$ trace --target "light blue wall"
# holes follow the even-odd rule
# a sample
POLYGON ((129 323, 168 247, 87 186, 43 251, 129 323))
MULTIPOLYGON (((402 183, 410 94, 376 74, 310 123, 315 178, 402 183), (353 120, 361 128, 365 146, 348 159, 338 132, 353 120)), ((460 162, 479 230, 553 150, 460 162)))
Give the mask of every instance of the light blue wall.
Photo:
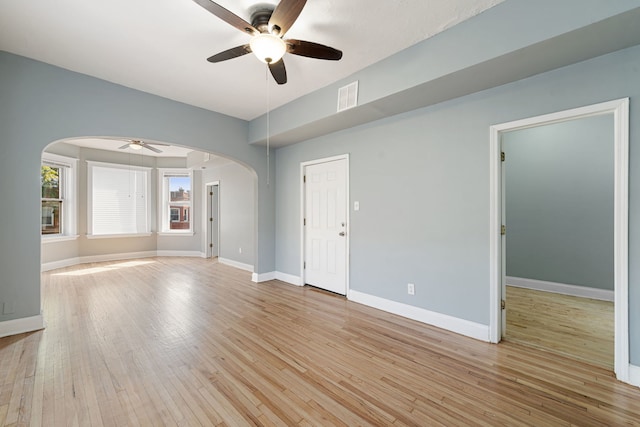
MULTIPOLYGON (((630 308, 640 304, 640 225, 640 174, 640 132, 637 127, 640 122, 640 109, 633 107, 640 96, 640 47, 635 47, 461 98, 282 148, 277 150, 277 225, 277 271, 300 276, 300 219, 299 162, 345 153, 350 153, 350 201, 360 201, 360 211, 351 213, 351 230, 350 287, 358 291, 487 325, 489 320, 489 129, 491 125, 626 97, 631 97, 630 222, 630 308), (408 281, 416 284, 416 295, 412 297, 405 292, 408 281)), ((640 311, 630 309, 631 363, 640 364, 640 311)))
POLYGON ((301 143, 277 150, 270 168, 276 184, 266 185, 264 149, 246 143, 263 140, 263 118, 252 121, 250 137, 248 123, 0 52, 0 140, 4 152, 0 159, 0 182, 19 182, 22 198, 15 200, 12 186, 0 186, 3 199, 16 201, 6 206, 0 228, 0 301, 17 300, 15 313, 0 320, 36 315, 39 311, 39 246, 38 173, 41 150, 49 143, 62 138, 93 135, 136 137, 182 144, 232 157, 256 170, 258 177, 256 272, 265 273, 275 270, 299 276, 300 235, 299 162, 342 153, 351 153, 351 200, 361 202, 361 211, 351 213, 351 285, 353 289, 487 325, 489 321, 489 235, 488 129, 490 125, 624 97, 631 97, 630 256, 630 305, 631 362, 640 365, 640 311, 632 309, 640 303, 640 224, 640 152, 640 111, 633 106, 640 96, 640 48, 632 48, 505 85, 509 82, 639 42, 637 0, 599 1, 508 0, 460 27, 440 34, 434 44, 429 40, 350 77, 361 78, 360 98, 366 105, 335 115, 336 85, 306 96, 272 112, 273 142, 283 141, 282 134, 301 143), (406 282, 416 283, 416 296, 406 296, 406 282), (305 134, 323 137, 293 138, 305 134), (431 106, 407 112, 416 106, 431 106))
MULTIPOLYGON (((254 169, 258 176, 258 207, 259 213, 255 256, 257 273, 273 271, 275 263, 274 244, 275 187, 266 185, 266 162, 264 148, 247 145, 248 123, 244 121, 133 90, 4 52, 0 53, 0 141, 3 151, 0 161, 0 194, 4 200, 13 200, 4 206, 6 218, 0 225, 0 302, 14 302, 15 313, 0 315, 0 321, 34 316, 40 314, 40 284, 39 171, 42 151, 49 143, 66 138, 84 136, 116 136, 149 139, 187 146, 233 158, 254 169)), ((271 162, 271 175, 275 174, 271 162)))
POLYGON ((610 290, 614 290, 614 131, 613 115, 609 114, 503 133, 502 146, 507 160, 502 164, 505 176, 506 236, 506 275, 510 276, 610 290))
POLYGON ((255 211, 255 178, 251 172, 237 163, 230 163, 219 167, 209 168, 202 170, 203 182, 219 182, 219 222, 220 232, 219 236, 220 244, 218 257, 250 265, 254 265, 255 211))

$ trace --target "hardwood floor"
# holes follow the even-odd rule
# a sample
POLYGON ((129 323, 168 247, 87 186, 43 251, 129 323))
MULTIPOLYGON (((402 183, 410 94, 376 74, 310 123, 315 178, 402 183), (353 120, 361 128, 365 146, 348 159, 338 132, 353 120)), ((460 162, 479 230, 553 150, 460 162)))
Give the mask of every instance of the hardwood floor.
POLYGON ((612 370, 614 366, 614 307, 612 302, 603 301, 515 287, 507 286, 507 324, 505 340, 536 346, 542 349, 555 352, 612 370))
POLYGON ((473 426, 640 425, 640 389, 617 382, 608 370, 514 343, 491 345, 350 302, 337 296, 306 287, 297 287, 274 281, 258 284, 251 282, 249 273, 206 260, 182 258, 152 258, 132 261, 90 264, 43 273, 44 313, 48 326, 42 331, 0 339, 0 425, 91 426, 160 425, 203 426, 227 425, 304 426, 427 426, 436 425, 473 426))

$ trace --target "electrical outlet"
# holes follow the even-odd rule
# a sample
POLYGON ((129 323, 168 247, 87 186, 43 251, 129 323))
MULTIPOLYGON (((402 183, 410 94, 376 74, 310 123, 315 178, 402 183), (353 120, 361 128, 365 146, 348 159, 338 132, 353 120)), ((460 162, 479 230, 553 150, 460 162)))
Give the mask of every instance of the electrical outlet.
POLYGON ((242 254, 242 249, 240 246, 239 251, 239 253, 242 254))
POLYGON ((415 285, 412 283, 408 283, 407 287, 407 291, 409 295, 415 295, 415 285))

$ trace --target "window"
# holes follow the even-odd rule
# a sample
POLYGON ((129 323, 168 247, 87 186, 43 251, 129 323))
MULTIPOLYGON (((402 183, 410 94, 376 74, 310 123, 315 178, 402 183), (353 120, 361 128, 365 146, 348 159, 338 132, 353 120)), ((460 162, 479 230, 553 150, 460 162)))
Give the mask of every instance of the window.
POLYGON ((161 189, 161 211, 159 217, 161 222, 160 231, 168 233, 192 233, 192 222, 190 216, 190 212, 192 205, 192 174, 190 170, 176 170, 162 169, 159 174, 161 182, 159 186, 161 189))
POLYGON ((88 168, 88 208, 88 235, 94 237, 150 234, 150 168, 94 162, 88 161, 88 168))
POLYGON ((74 235, 76 228, 75 202, 75 171, 76 159, 45 153, 42 160, 41 169, 41 234, 49 239, 74 235))

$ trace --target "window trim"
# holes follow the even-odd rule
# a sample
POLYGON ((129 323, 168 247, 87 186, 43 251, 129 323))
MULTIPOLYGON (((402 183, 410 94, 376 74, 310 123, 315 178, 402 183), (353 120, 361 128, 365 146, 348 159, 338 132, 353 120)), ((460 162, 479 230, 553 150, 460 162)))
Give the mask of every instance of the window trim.
MULTIPOLYGON (((194 235, 194 222, 191 214, 194 204, 194 175, 192 169, 184 168, 158 168, 158 204, 157 225, 158 235, 165 236, 190 236, 194 235), (170 203, 168 180, 172 176, 180 176, 189 177, 191 185, 189 189, 190 195, 189 203, 182 202, 177 204, 187 207, 189 211, 189 229, 169 229, 171 222, 170 208, 170 203)), ((182 211, 179 211, 180 218, 182 211)))
MULTIPOLYGON (((61 224, 62 232, 58 234, 49 234, 45 235, 41 234, 41 243, 48 243, 73 240, 78 238, 77 232, 78 208, 77 200, 78 192, 78 188, 77 183, 78 159, 46 152, 42 152, 41 166, 52 166, 60 168, 62 173, 62 181, 60 199, 46 199, 41 196, 41 200, 63 200, 63 212, 61 216, 61 224)), ((42 208, 42 202, 39 207, 42 208)))

